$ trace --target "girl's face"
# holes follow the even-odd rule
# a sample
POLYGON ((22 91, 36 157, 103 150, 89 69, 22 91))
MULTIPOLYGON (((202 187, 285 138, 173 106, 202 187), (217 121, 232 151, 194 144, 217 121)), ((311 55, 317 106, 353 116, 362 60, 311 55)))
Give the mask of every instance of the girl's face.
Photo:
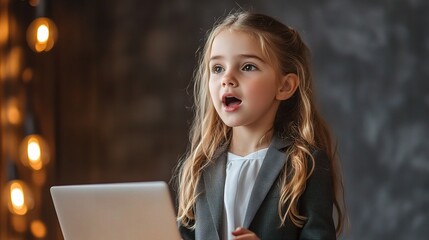
POLYGON ((271 128, 273 124, 275 115, 280 101, 275 97, 278 90, 278 84, 276 71, 268 62, 265 58, 258 40, 253 36, 241 31, 229 30, 227 29, 220 32, 215 38, 212 45, 209 63, 210 73, 209 84, 209 88, 211 99, 218 114, 224 123, 230 127, 235 127, 244 126, 263 130, 267 130, 271 128))

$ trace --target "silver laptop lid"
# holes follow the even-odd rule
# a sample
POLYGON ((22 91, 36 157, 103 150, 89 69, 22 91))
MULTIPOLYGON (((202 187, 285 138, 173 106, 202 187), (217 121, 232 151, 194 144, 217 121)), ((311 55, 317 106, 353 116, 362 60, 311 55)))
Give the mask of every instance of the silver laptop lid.
POLYGON ((175 214, 167 184, 164 182, 143 182, 139 183, 122 183, 57 186, 51 187, 51 193, 63 235, 66 240, 94 240, 101 239, 106 240, 131 239, 149 239, 153 240, 160 239, 181 239, 177 226, 175 214))

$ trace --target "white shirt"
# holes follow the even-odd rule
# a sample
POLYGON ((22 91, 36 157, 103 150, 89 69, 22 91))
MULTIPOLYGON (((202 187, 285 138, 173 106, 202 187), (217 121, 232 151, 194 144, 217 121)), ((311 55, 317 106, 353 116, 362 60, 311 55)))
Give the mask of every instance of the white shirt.
POLYGON ((246 156, 242 157, 229 152, 227 158, 226 177, 224 193, 224 207, 225 211, 224 216, 224 229, 225 239, 232 239, 232 234, 230 233, 237 228, 243 226, 245 216, 251 193, 257 176, 268 149, 268 147, 249 154, 246 156))

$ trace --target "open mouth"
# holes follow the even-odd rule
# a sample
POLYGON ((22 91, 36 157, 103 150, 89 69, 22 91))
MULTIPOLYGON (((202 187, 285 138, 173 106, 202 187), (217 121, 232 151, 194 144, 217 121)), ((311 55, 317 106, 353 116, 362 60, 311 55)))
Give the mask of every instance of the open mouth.
POLYGON ((223 102, 227 107, 231 106, 240 105, 242 101, 239 99, 235 97, 231 96, 225 96, 223 102))

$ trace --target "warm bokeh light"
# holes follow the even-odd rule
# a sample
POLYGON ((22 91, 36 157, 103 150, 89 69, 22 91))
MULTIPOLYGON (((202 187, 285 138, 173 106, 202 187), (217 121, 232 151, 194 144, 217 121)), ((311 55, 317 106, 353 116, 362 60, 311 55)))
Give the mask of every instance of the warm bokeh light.
POLYGON ((25 215, 28 211, 30 209, 33 207, 33 200, 32 195, 29 189, 26 184, 22 181, 18 180, 14 180, 10 182, 9 181, 7 189, 9 197, 8 198, 8 207, 10 212, 17 215, 25 215))
POLYGON ((0 46, 1 46, 7 42, 9 35, 9 24, 8 13, 6 8, 0 8, 0 27, 1 31, 0 32, 0 46))
POLYGON ((49 29, 45 24, 41 24, 37 29, 37 41, 41 43, 46 43, 48 41, 49 35, 49 29))
POLYGON ((38 220, 35 220, 31 222, 30 228, 33 235, 34 236, 37 238, 44 238, 46 236, 47 230, 45 225, 42 221, 38 220))
POLYGON ((1 80, 6 81, 13 81, 18 79, 21 70, 23 58, 23 53, 22 48, 18 46, 13 46, 10 51, 1 56, 0 72, 0 76, 1 80))
POLYGON ((48 51, 52 49, 56 40, 57 36, 57 29, 54 23, 50 19, 46 18, 37 18, 32 22, 28 28, 27 33, 27 41, 31 49, 37 52, 48 51))
POLYGON ((23 191, 22 186, 17 183, 13 183, 12 185, 11 183, 10 193, 11 191, 11 198, 12 204, 14 208, 20 210, 25 208, 24 203, 24 195, 23 191))
POLYGON ((24 166, 30 167, 34 170, 41 170, 45 164, 49 163, 49 152, 48 147, 45 140, 39 135, 34 134, 28 136, 22 141, 21 146, 21 160, 24 166))
POLYGON ((41 155, 40 143, 36 137, 31 137, 30 139, 29 137, 27 148, 27 154, 29 161, 30 166, 34 169, 36 170, 40 170, 42 168, 41 155))
POLYGON ((7 123, 14 125, 19 125, 17 124, 21 123, 22 118, 20 108, 18 99, 14 97, 10 98, 6 101, 5 116, 6 117, 7 123))
POLYGON ((33 137, 28 140, 27 150, 27 154, 29 161, 30 166, 35 170, 39 170, 42 168, 41 153, 40 144, 37 138, 33 137))
POLYGON ((32 162, 40 161, 41 153, 40 146, 38 141, 37 138, 30 138, 28 143, 27 150, 29 160, 32 162))

